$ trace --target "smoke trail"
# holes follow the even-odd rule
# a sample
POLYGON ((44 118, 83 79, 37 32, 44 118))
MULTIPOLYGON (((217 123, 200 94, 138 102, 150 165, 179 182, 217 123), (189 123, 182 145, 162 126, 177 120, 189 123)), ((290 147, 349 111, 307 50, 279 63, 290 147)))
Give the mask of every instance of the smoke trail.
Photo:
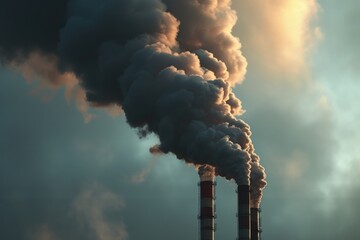
POLYGON ((259 158, 255 153, 252 158, 251 166, 250 181, 251 182, 250 187, 250 202, 251 208, 260 208, 260 205, 263 193, 263 190, 267 184, 265 180, 266 176, 264 167, 261 166, 259 162, 259 158))
POLYGON ((250 170, 250 163, 258 163, 250 137, 251 133, 248 125, 235 117, 243 112, 240 102, 232 92, 231 86, 243 79, 245 72, 246 62, 240 51, 240 41, 230 33, 236 21, 236 14, 231 8, 231 0, 185 0, 181 1, 169 0, 84 0, 54 1, 38 0, 34 1, 14 0, 1 3, 0 18, 0 58, 3 63, 16 62, 26 62, 32 52, 57 57, 56 66, 59 72, 75 74, 86 93, 87 100, 94 106, 107 106, 115 103, 121 106, 131 127, 137 128, 144 134, 151 132, 156 133, 160 140, 159 150, 165 153, 171 152, 179 158, 196 165, 213 165, 216 169, 216 173, 228 179, 234 179, 239 184, 249 184, 250 170))
POLYGON ((86 226, 88 230, 92 232, 95 237, 90 239, 101 240, 125 240, 129 239, 127 230, 125 224, 121 221, 114 221, 114 219, 109 218, 106 213, 110 211, 119 213, 125 205, 125 203, 121 197, 113 193, 108 191, 97 184, 92 185, 94 186, 90 186, 79 193, 72 205, 73 211, 75 216, 81 225, 86 226))
POLYGON ((201 178, 213 179, 211 180, 213 180, 215 176, 215 170, 212 166, 208 165, 203 165, 198 168, 198 173, 201 178))

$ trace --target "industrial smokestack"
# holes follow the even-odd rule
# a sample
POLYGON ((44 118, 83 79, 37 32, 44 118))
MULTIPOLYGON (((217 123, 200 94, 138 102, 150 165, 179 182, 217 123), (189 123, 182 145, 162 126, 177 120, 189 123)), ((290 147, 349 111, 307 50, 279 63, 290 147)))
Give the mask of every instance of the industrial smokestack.
POLYGON ((260 209, 258 208, 251 208, 251 240, 259 240, 260 238, 260 209))
POLYGON ((250 240, 250 190, 250 186, 248 185, 238 185, 238 190, 237 188, 238 196, 238 240, 250 240))
POLYGON ((256 240, 260 239, 260 231, 261 233, 260 226, 260 205, 263 193, 263 190, 267 183, 266 183, 265 179, 266 177, 265 170, 259 163, 259 157, 254 153, 252 156, 251 168, 250 177, 250 196, 251 218, 251 239, 256 240))
POLYGON ((200 240, 214 240, 215 224, 215 209, 214 205, 215 193, 215 189, 214 184, 215 186, 214 178, 215 176, 213 167, 207 166, 202 166, 199 168, 200 184, 199 182, 200 190, 200 212, 199 216, 200 226, 200 240))

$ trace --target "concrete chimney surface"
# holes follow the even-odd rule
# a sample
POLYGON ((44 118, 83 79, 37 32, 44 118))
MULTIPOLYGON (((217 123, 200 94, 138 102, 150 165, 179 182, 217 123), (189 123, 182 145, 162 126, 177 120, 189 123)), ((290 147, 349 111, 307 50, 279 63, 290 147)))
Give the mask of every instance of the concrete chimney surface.
POLYGON ((200 176, 200 184, 199 182, 200 190, 199 188, 200 194, 200 213, 199 217, 200 221, 200 240, 214 240, 215 224, 215 208, 214 204, 215 194, 215 190, 214 175, 205 174, 203 175, 199 174, 200 176))
POLYGON ((259 240, 260 238, 260 212, 259 208, 251 208, 251 240, 259 240))
POLYGON ((249 185, 238 185, 238 190, 237 188, 238 196, 238 240, 250 240, 250 224, 251 226, 250 219, 250 189, 249 185))

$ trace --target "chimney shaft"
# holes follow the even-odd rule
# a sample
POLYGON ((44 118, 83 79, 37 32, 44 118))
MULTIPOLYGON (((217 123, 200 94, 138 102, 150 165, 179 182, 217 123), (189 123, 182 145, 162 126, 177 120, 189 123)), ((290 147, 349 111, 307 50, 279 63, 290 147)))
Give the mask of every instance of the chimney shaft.
POLYGON ((250 189, 249 185, 238 185, 238 191, 237 189, 238 195, 238 240, 250 240, 250 189))
POLYGON ((200 173, 200 184, 199 182, 200 190, 200 213, 199 217, 200 221, 200 240, 214 240, 215 224, 214 217, 215 219, 214 196, 214 176, 211 174, 207 174, 201 175, 200 173))
POLYGON ((260 223, 259 225, 260 217, 260 212, 259 208, 251 208, 251 239, 254 240, 259 240, 260 238, 260 223))

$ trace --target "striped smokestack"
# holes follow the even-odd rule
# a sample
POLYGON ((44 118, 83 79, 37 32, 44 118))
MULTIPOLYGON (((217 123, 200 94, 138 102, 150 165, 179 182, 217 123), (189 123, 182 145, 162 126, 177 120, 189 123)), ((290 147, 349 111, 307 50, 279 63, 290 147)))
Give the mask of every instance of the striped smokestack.
POLYGON ((238 196, 238 240, 250 240, 250 189, 249 185, 238 185, 238 190, 237 188, 238 196))
POLYGON ((199 182, 200 190, 200 213, 199 217, 200 225, 200 240, 214 240, 215 225, 214 221, 215 215, 214 198, 215 200, 214 175, 214 168, 207 166, 203 166, 199 168, 200 184, 199 182))
POLYGON ((260 209, 258 208, 251 208, 251 240, 259 240, 260 238, 260 209))

